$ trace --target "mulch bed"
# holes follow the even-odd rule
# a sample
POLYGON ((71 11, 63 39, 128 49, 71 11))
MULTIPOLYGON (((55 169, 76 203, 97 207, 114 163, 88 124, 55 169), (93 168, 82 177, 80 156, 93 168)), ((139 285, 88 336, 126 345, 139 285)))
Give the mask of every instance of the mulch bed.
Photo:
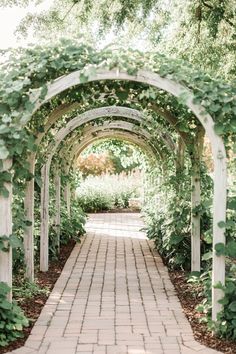
POLYGON ((196 289, 194 292, 192 284, 187 283, 187 278, 185 272, 181 271, 175 271, 169 270, 169 274, 172 282, 177 292, 178 298, 180 299, 184 312, 190 323, 192 327, 194 334, 195 339, 200 343, 224 353, 231 354, 236 354, 236 342, 220 339, 215 336, 208 330, 206 325, 202 323, 199 323, 199 319, 201 316, 195 309, 201 300, 196 295, 196 289))
POLYGON ((45 293, 38 295, 26 300, 22 299, 16 299, 19 305, 23 310, 26 316, 26 317, 30 319, 30 326, 24 329, 23 333, 23 337, 15 341, 8 346, 0 349, 0 354, 7 353, 5 352, 11 351, 23 346, 29 335, 34 324, 39 316, 44 305, 47 300, 48 296, 54 285, 60 275, 63 268, 75 244, 75 240, 71 240, 67 245, 62 245, 60 255, 58 259, 50 262, 50 266, 48 272, 43 272, 37 271, 35 276, 37 284, 43 289, 47 288, 49 290, 47 296, 45 293))

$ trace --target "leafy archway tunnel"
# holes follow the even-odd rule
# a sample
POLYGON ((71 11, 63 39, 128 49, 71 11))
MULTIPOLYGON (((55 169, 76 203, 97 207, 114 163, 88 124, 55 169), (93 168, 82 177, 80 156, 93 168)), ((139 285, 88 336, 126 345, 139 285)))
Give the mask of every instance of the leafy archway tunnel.
MULTIPOLYGON (((176 219, 181 212, 177 207, 177 202, 185 198, 184 178, 188 181, 191 204, 189 212, 191 231, 191 271, 201 272, 201 235, 202 231, 201 217, 204 213, 201 201, 201 186, 207 189, 202 191, 202 196, 211 189, 202 158, 205 133, 210 142, 214 165, 212 266, 212 318, 214 322, 222 310, 223 288, 225 281, 225 264, 226 190, 226 155, 225 148, 230 151, 235 140, 233 124, 235 107, 234 96, 236 91, 231 86, 216 80, 177 61, 172 61, 156 53, 141 53, 133 51, 113 52, 109 50, 98 52, 89 47, 70 42, 65 42, 59 46, 43 48, 37 47, 12 53, 3 65, 1 111, 2 115, 0 156, 1 160, 1 193, 0 200, 2 224, 0 226, 1 244, 0 257, 0 280, 12 286, 12 260, 11 249, 17 244, 16 237, 12 233, 12 189, 15 196, 23 196, 26 221, 23 233, 25 254, 26 274, 27 278, 34 279, 34 197, 35 181, 39 184, 41 197, 40 240, 40 263, 42 272, 48 270, 48 247, 50 166, 52 161, 57 178, 57 185, 59 189, 58 171, 63 171, 68 180, 66 184, 67 203, 69 204, 70 175, 73 170, 73 160, 86 146, 95 140, 113 136, 129 141, 140 146, 160 166, 159 171, 162 175, 161 181, 164 185, 169 181, 169 187, 165 188, 165 193, 174 191, 175 197, 176 219), (39 170, 42 178, 39 182, 39 170)), ((57 223, 60 223, 60 193, 57 189, 57 223)), ((184 239, 171 234, 173 247, 184 239)), ((156 171, 154 166, 150 174, 154 181, 156 171)), ((153 209, 160 207, 151 199, 153 209)), ((207 212, 210 214, 210 203, 207 212)))

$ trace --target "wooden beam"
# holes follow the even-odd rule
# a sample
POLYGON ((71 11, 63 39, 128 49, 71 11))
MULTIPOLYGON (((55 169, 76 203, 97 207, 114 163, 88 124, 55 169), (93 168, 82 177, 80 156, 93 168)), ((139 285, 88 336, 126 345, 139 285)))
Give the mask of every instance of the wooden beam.
POLYGON ((49 225, 49 168, 48 164, 46 164, 42 167, 41 174, 42 179, 41 196, 41 214, 40 235, 40 270, 44 272, 48 271, 49 248, 48 242, 49 242, 48 234, 49 230, 48 231, 49 225))
MULTIPOLYGON (((12 182, 3 183, 9 194, 8 197, 3 197, 5 196, 0 195, 0 236, 10 236, 12 233, 12 182)), ((4 282, 8 284, 12 289, 12 250, 10 246, 8 252, 0 251, 0 282, 4 282)), ((3 164, 2 169, 1 167, 1 172, 5 171, 9 172, 12 166, 12 159, 5 159, 7 160, 2 160, 3 164)), ((12 293, 10 292, 7 298, 11 301, 12 297, 12 293)), ((9 246, 7 241, 5 246, 9 246)))
POLYGON ((201 166, 201 160, 203 148, 204 140, 204 136, 205 132, 202 126, 199 126, 196 135, 193 147, 193 154, 191 160, 192 164, 191 189, 191 272, 195 271, 200 272, 201 268, 201 254, 200 231, 200 225, 201 219, 200 214, 195 212, 195 208, 199 206, 201 202, 201 182, 200 184, 201 176, 200 172, 201 166))
MULTIPOLYGON (((31 225, 26 226, 24 233, 24 254, 26 270, 26 278, 33 283, 34 279, 34 178, 26 183, 26 187, 24 200, 24 204, 26 219, 31 222, 31 225)), ((34 176, 35 168, 35 153, 32 153, 28 161, 30 165, 29 170, 34 176)))
POLYGON ((55 220, 55 225, 57 237, 57 245, 58 255, 60 252, 60 232, 61 214, 61 178, 59 168, 58 169, 57 167, 54 182, 55 180, 55 190, 56 194, 55 199, 55 207, 56 211, 55 220))

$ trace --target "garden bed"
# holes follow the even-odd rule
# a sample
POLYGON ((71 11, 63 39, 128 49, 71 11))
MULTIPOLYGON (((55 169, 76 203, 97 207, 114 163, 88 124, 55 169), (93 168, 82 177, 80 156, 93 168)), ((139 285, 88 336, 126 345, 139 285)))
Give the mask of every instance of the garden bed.
MULTIPOLYGON (((15 341, 8 346, 3 348, 0 347, 0 354, 2 354, 16 349, 23 346, 29 335, 33 326, 40 314, 43 307, 46 302, 48 297, 64 266, 73 249, 75 244, 75 240, 70 240, 67 245, 62 245, 60 254, 58 260, 50 261, 50 266, 48 272, 44 272, 36 271, 36 284, 42 289, 48 290, 30 298, 25 299, 20 297, 14 297, 20 307, 22 308, 27 318, 30 319, 30 326, 24 329, 23 333, 23 337, 15 341)), ((13 284, 16 286, 18 284, 13 284)))
POLYGON ((169 270, 169 274, 172 282, 176 290, 178 297, 180 300, 183 310, 189 321, 193 330, 194 336, 196 340, 202 344, 219 351, 223 353, 232 354, 236 354, 236 342, 230 341, 223 339, 218 338, 212 334, 204 323, 200 323, 199 320, 202 315, 195 310, 196 306, 198 305, 201 300, 196 295, 196 289, 192 285, 187 282, 187 277, 185 272, 181 271, 177 271, 169 270))

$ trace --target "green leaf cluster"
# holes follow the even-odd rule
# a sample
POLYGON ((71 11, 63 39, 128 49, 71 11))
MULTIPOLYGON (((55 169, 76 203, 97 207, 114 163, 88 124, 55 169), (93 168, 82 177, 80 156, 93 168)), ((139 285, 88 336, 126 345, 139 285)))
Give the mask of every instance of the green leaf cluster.
POLYGON ((1 282, 0 285, 0 347, 6 346, 10 343, 18 338, 22 337, 22 331, 24 327, 28 326, 28 321, 21 310, 14 302, 12 303, 8 301, 8 295, 11 289, 7 285, 6 283, 1 282))

